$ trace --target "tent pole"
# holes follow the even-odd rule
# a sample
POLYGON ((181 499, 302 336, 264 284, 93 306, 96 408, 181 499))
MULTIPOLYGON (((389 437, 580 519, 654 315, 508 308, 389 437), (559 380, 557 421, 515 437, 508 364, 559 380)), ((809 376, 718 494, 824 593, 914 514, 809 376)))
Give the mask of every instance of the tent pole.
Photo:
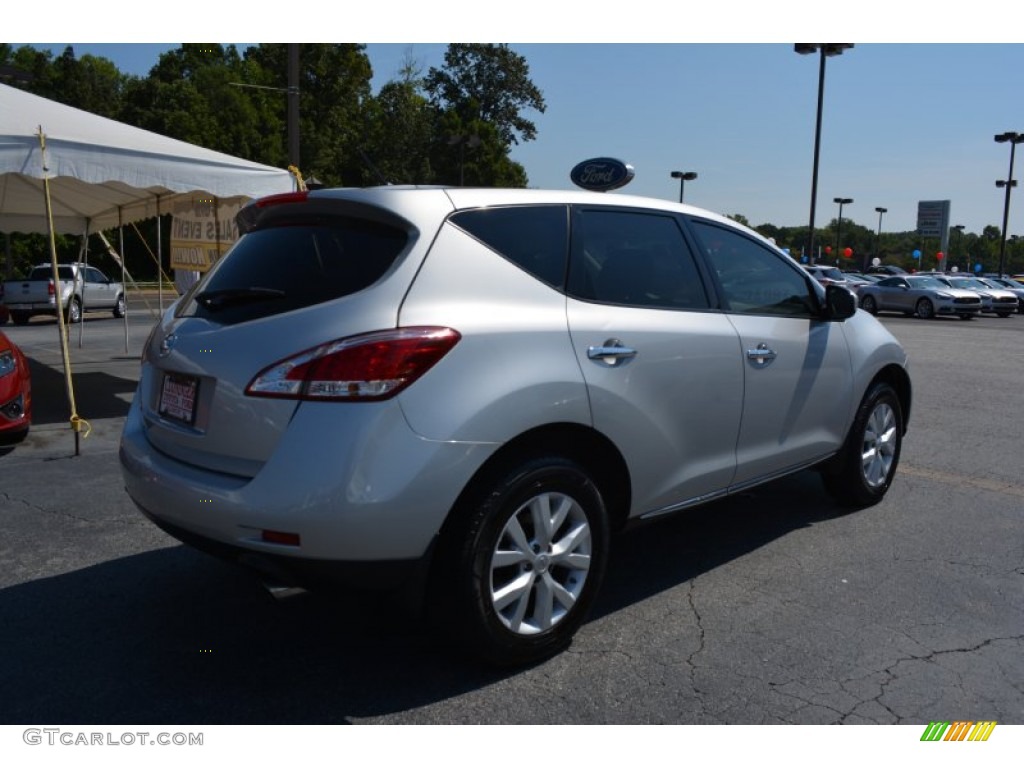
MULTIPOLYGON (((119 205, 118 210, 118 220, 120 258, 122 270, 122 286, 126 286, 126 268, 125 264, 126 258, 124 247, 124 237, 123 228, 122 209, 119 205)), ((127 355, 129 350, 128 337, 128 313, 126 308, 123 319, 124 331, 125 354, 127 355)))
MULTIPOLYGON (((80 249, 79 261, 84 263, 87 267, 88 263, 88 243, 89 219, 86 219, 85 229, 82 238, 82 243, 80 249)), ((79 334, 78 344, 80 349, 83 347, 85 300, 85 280, 83 277, 82 310, 82 319, 78 326, 79 334)))
POLYGON ((159 309, 160 317, 162 317, 164 309, 163 304, 163 294, 162 290, 163 282, 162 255, 162 244, 160 210, 160 195, 157 195, 156 202, 156 207, 157 213, 156 217, 157 231, 157 251, 158 273, 158 289, 159 309))

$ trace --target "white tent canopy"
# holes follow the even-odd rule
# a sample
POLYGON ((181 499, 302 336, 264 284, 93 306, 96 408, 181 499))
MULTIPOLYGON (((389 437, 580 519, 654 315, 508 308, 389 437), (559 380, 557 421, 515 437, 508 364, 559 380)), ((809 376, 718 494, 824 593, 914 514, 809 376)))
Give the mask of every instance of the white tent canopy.
POLYGON ((288 171, 223 154, 85 112, 5 85, 0 85, 0 232, 47 232, 43 181, 43 157, 38 134, 43 131, 55 232, 71 234, 93 232, 169 212, 174 196, 202 194, 218 198, 257 197, 294 190, 294 177, 288 171))

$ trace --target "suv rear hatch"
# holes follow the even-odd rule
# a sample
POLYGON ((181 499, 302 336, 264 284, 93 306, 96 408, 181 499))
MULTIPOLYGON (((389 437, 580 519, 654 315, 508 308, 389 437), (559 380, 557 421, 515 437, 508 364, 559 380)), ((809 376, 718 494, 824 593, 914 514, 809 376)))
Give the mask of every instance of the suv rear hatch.
POLYGON ((146 344, 139 396, 148 440, 159 450, 180 461, 203 469, 251 478, 270 457, 301 401, 250 396, 245 389, 261 371, 301 352, 338 339, 395 327, 400 303, 433 236, 422 236, 422 226, 437 228, 452 205, 442 196, 428 195, 434 204, 414 206, 407 192, 335 191, 277 196, 252 203, 238 215, 242 239, 164 317, 146 344))

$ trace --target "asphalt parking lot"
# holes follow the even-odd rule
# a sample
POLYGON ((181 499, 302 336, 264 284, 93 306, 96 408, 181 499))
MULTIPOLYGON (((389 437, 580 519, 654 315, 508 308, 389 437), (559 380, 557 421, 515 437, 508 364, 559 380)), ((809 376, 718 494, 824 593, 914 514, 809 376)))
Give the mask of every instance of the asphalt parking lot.
POLYGON ((0 724, 275 723, 676 723, 923 723, 955 719, 1024 724, 1024 491, 1021 427, 1024 410, 1024 316, 973 320, 880 318, 907 347, 915 388, 914 408, 898 476, 883 504, 849 515, 831 503, 811 471, 626 534, 614 542, 611 565, 595 611, 566 653, 527 670, 495 672, 451 655, 386 601, 360 596, 305 596, 275 604, 247 575, 178 544, 140 517, 122 488, 116 450, 120 427, 131 400, 151 315, 132 302, 127 337, 121 323, 105 315, 90 316, 70 333, 79 412, 93 428, 76 457, 64 393, 56 321, 39 318, 26 327, 3 328, 33 361, 35 427, 24 445, 0 450, 0 691, 0 724))

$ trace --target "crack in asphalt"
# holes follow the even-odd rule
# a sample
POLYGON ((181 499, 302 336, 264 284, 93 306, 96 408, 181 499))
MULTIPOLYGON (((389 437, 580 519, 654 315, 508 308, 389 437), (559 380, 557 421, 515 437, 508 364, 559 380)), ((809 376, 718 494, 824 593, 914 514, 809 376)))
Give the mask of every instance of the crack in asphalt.
POLYGON ((127 517, 122 517, 95 519, 73 514, 67 511, 43 507, 28 500, 14 496, 6 492, 0 491, 0 502, 4 501, 23 505, 34 511, 49 515, 61 517, 71 520, 92 524, 112 522, 133 525, 141 525, 142 521, 127 517))

